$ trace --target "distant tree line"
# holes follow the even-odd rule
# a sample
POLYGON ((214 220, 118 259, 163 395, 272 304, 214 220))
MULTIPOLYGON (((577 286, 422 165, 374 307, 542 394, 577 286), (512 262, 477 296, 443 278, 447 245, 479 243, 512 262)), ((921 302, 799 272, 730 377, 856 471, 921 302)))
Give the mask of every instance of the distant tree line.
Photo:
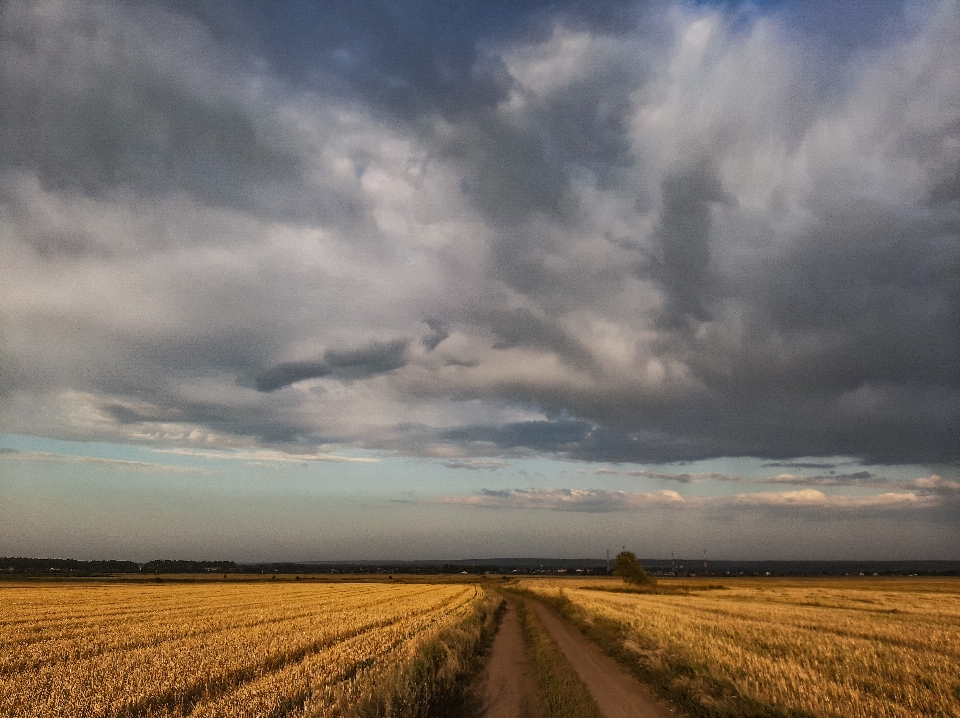
MULTIPOLYGON (((445 562, 434 561, 412 562, 273 562, 242 564, 230 561, 154 560, 142 565, 132 561, 6 557, 0 559, 0 575, 49 575, 85 576, 109 574, 175 574, 179 573, 280 574, 457 574, 521 574, 607 575, 608 569, 603 563, 589 564, 586 560, 536 559, 506 559, 501 563, 445 562)), ((634 556, 618 556, 619 569, 617 575, 637 581, 641 571, 648 576, 695 575, 727 576, 878 575, 960 575, 960 560, 874 561, 746 561, 712 560, 707 568, 700 559, 670 561, 645 559, 642 563, 634 556)))
POLYGON ((238 572, 238 565, 232 561, 155 560, 142 565, 132 561, 104 560, 82 560, 45 558, 5 557, 0 559, 0 572, 21 574, 38 575, 60 574, 85 576, 99 574, 138 573, 173 573, 238 572))
POLYGON ((479 575, 491 573, 504 574, 557 574, 605 575, 608 571, 604 565, 580 567, 575 565, 565 565, 558 560, 539 561, 531 564, 513 563, 508 565, 485 563, 442 563, 434 561, 399 563, 390 562, 338 563, 273 562, 252 564, 238 564, 233 561, 206 561, 158 559, 141 564, 131 561, 87 561, 68 559, 18 558, 0 558, 0 574, 63 575, 81 575, 132 573, 165 574, 229 573, 234 574, 349 574, 470 574, 479 575))
POLYGON ((160 574, 193 573, 215 572, 219 573, 236 572, 238 567, 234 561, 202 561, 180 560, 153 560, 143 565, 139 570, 143 572, 160 574))
POLYGON ((140 568, 138 564, 132 561, 98 560, 87 561, 68 559, 42 559, 18 557, 0 558, 0 571, 9 573, 30 574, 45 574, 56 573, 70 575, 87 575, 101 573, 128 573, 139 572, 140 568))
POLYGON ((441 573, 450 574, 457 574, 462 573, 473 574, 500 573, 500 568, 496 565, 467 565, 443 564, 441 568, 441 573))

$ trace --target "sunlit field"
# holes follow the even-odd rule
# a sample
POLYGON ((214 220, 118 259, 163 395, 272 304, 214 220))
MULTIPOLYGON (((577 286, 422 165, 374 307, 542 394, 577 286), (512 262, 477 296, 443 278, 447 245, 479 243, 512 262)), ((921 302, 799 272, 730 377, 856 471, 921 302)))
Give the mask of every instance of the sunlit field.
POLYGON ((106 585, 85 584, 0 585, 0 716, 206 716, 335 715, 378 681, 405 663, 422 643, 471 615, 484 591, 474 585, 259 583, 226 583, 106 585))
MULTIPOLYGON (((609 580, 524 580, 523 587, 540 595, 554 598, 561 588, 572 603, 567 610, 588 625, 602 616, 619 622, 623 652, 666 683, 682 681, 733 687, 732 693, 751 698, 763 704, 802 710, 816 716, 851 718, 960 716, 960 579, 906 579, 854 578, 848 579, 715 579, 683 582, 697 590, 721 582, 725 587, 693 591, 688 594, 636 594, 586 590, 586 586, 611 588, 623 584, 609 580)), ((714 700, 705 688, 704 705, 714 700)), ((661 587, 677 586, 666 580, 661 587)))

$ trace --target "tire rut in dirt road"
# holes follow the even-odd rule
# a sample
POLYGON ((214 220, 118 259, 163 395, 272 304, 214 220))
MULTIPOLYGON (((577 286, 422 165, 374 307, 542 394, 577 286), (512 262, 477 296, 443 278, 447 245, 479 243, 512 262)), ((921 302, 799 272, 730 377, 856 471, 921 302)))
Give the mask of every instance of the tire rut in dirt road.
POLYGON ((562 620, 537 601, 529 601, 558 645, 588 688, 606 718, 676 718, 677 712, 656 700, 649 689, 623 670, 615 660, 605 654, 573 626, 562 620))
POLYGON ((482 691, 482 706, 478 715, 482 718, 539 718, 543 715, 533 669, 526 654, 514 605, 508 600, 503 618, 493 644, 482 691))

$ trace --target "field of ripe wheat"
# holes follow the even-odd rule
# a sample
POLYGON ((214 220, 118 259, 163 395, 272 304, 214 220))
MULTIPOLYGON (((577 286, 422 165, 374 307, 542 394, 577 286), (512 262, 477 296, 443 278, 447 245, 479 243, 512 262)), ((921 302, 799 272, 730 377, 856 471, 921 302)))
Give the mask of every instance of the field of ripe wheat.
MULTIPOLYGON (((723 580, 725 588, 680 594, 642 594, 587 590, 590 581, 524 581, 524 588, 545 597, 556 597, 561 587, 570 604, 561 597, 558 606, 594 633, 597 640, 617 640, 621 660, 637 662, 637 673, 658 682, 672 698, 699 699, 706 715, 740 715, 735 703, 746 699, 755 707, 770 706, 770 715, 790 709, 828 718, 916 718, 920 716, 960 717, 960 579, 833 579, 829 580, 745 579, 723 580), (691 688, 699 684, 699 698, 691 688)), ((619 582, 593 581, 593 587, 615 587, 619 582)))
POLYGON ((320 584, 302 583, 186 584, 167 583, 139 585, 0 585, 0 716, 323 716, 333 714, 409 658, 421 644, 470 616, 483 592, 473 585, 320 584))

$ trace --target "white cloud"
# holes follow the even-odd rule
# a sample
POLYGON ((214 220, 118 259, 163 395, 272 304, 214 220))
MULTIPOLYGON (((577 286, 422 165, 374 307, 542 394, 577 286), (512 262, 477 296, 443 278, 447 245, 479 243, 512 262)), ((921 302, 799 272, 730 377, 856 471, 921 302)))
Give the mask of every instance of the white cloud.
POLYGON ((531 509, 555 511, 578 511, 595 513, 618 511, 638 511, 657 508, 711 508, 715 509, 784 507, 797 509, 822 508, 835 510, 886 509, 935 506, 938 502, 935 498, 914 493, 899 493, 891 492, 866 496, 829 495, 815 489, 804 489, 791 491, 746 493, 725 496, 685 495, 669 490, 650 492, 628 491, 610 491, 595 489, 532 488, 504 490, 484 490, 472 496, 449 496, 438 499, 437 503, 496 509, 531 509))
POLYGON ((928 506, 932 503, 915 493, 897 493, 891 492, 866 496, 853 496, 829 495, 815 489, 802 489, 793 491, 746 493, 722 499, 716 499, 715 503, 732 505, 757 507, 761 506, 810 507, 819 507, 835 509, 888 508, 912 506, 928 506))
POLYGON ((153 449, 154 452, 199 458, 219 460, 233 460, 263 463, 343 462, 364 463, 376 463, 379 459, 368 457, 353 457, 327 453, 306 454, 302 453, 289 453, 281 451, 264 449, 239 450, 203 450, 180 448, 174 449, 153 449))
POLYGON ((213 476, 216 472, 197 468, 128 460, 43 452, 2 451, 0 455, 0 461, 18 461, 69 464, 87 464, 110 468, 139 472, 213 476))
POLYGON ((545 488, 541 489, 519 489, 499 491, 488 490, 472 496, 451 496, 438 499, 437 503, 493 508, 534 509, 558 511, 608 512, 613 511, 629 511, 649 508, 682 505, 685 501, 684 497, 673 491, 642 492, 608 491, 593 489, 563 489, 545 488))
POLYGON ((906 485, 921 491, 944 495, 952 495, 960 497, 960 481, 945 479, 938 475, 934 474, 930 476, 918 478, 906 485))

